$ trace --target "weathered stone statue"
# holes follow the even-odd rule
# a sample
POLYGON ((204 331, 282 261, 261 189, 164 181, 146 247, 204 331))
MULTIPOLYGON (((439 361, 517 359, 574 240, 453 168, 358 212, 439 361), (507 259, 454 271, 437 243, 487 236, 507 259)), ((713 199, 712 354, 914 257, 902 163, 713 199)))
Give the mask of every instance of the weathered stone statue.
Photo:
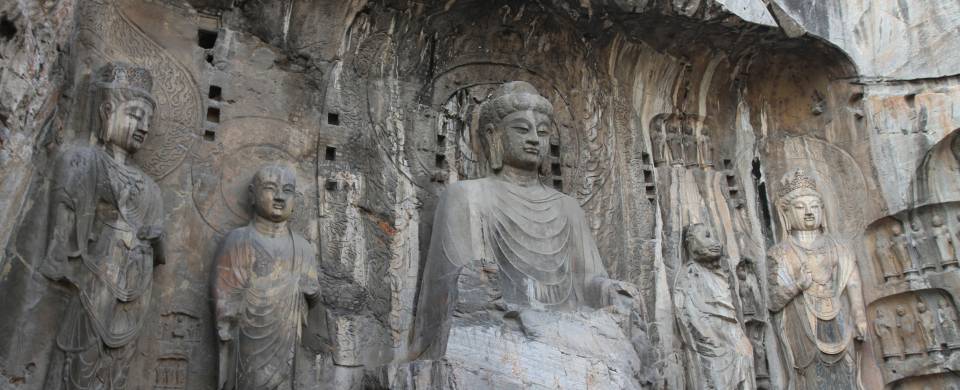
POLYGON ((954 306, 949 303, 946 298, 940 298, 938 302, 937 317, 938 317, 939 327, 943 333, 943 346, 953 349, 960 345, 960 330, 958 330, 958 325, 956 312, 954 306))
POLYGON ((822 198, 813 179, 798 169, 787 174, 781 182, 777 207, 779 221, 785 233, 780 242, 767 252, 770 266, 770 297, 768 304, 778 322, 780 338, 785 351, 792 387, 799 389, 852 389, 860 386, 854 339, 862 340, 866 327, 860 277, 854 254, 847 242, 827 232, 823 217, 822 198))
POLYGON ((896 258, 900 261, 903 274, 908 277, 914 276, 918 273, 918 269, 914 263, 914 262, 911 250, 911 240, 908 234, 904 232, 900 223, 896 223, 891 226, 891 231, 893 235, 893 252, 896 258))
POLYGON ((739 291, 739 295, 741 299, 742 311, 745 318, 753 317, 757 315, 763 306, 759 303, 760 291, 759 282, 755 274, 753 261, 745 258, 737 266, 736 272, 740 287, 739 291))
POLYGON ((926 350, 925 345, 921 331, 917 329, 918 321, 914 318, 913 314, 902 305, 897 305, 896 310, 897 318, 896 322, 898 331, 904 348, 904 355, 908 356, 924 354, 926 350))
POLYGON ((935 270, 938 262, 936 258, 929 256, 926 247, 928 238, 920 221, 914 218, 910 223, 911 230, 910 235, 910 253, 919 263, 921 271, 935 270))
POLYGON ((878 308, 876 317, 874 321, 874 330, 880 344, 882 356, 885 361, 895 357, 902 357, 903 350, 902 341, 899 336, 895 320, 889 318, 887 312, 882 308, 878 308))
POLYGON ((665 162, 667 151, 666 141, 664 133, 666 125, 662 117, 659 117, 660 120, 655 121, 655 125, 650 129, 651 149, 652 159, 655 166, 660 166, 665 162))
POLYGON ((270 164, 263 167, 256 174, 250 187, 254 210, 254 216, 249 225, 231 231, 220 245, 217 254, 213 291, 217 332, 220 341, 219 388, 224 390, 283 389, 294 389, 294 368, 308 309, 318 301, 320 292, 315 252, 311 244, 299 235, 291 230, 287 223, 295 206, 296 178, 292 170, 286 166, 270 164))
POLYGON ((686 257, 685 262, 674 287, 674 302, 681 327, 680 331, 687 347, 688 373, 688 388, 703 389, 755 389, 753 347, 737 317, 731 287, 727 281, 727 273, 723 268, 721 262, 723 248, 712 228, 702 224, 694 224, 686 227, 683 237, 686 257))
POLYGON ((681 122, 682 126, 682 139, 683 159, 685 163, 685 166, 690 167, 698 165, 699 161, 698 150, 698 142, 691 118, 683 118, 681 122))
POLYGON ((885 281, 903 276, 903 272, 901 268, 902 264, 896 255, 893 247, 895 243, 889 239, 882 235, 878 235, 875 244, 875 250, 874 257, 881 273, 885 281))
POLYGON ((947 268, 957 266, 957 260, 955 243, 952 235, 948 228, 945 226, 943 218, 939 215, 934 215, 931 220, 933 226, 932 230, 932 234, 937 246, 941 267, 947 268))
POLYGON ((941 339, 939 330, 937 329, 937 325, 934 313, 928 309, 923 301, 918 301, 916 306, 918 315, 918 321, 921 327, 923 338, 925 342, 925 347, 928 352, 941 351, 941 339))
POLYGON ((163 207, 160 191, 156 183, 133 164, 131 157, 145 142, 155 105, 151 92, 153 79, 147 69, 124 63, 110 63, 100 68, 92 77, 94 94, 94 127, 98 145, 69 148, 57 158, 50 191, 48 244, 40 270, 48 278, 68 285, 72 295, 64 317, 57 320, 60 326, 56 342, 57 348, 44 389, 124 389, 142 327, 149 316, 154 266, 163 262, 161 240, 163 228, 163 207))
MULTIPOLYGON (((498 329, 505 324, 518 324, 524 336, 538 342, 524 344, 594 353, 591 336, 578 337, 566 332, 581 332, 575 328, 595 315, 580 321, 561 313, 578 313, 612 305, 629 308, 640 297, 637 288, 631 284, 609 279, 586 220, 576 200, 541 183, 538 168, 549 150, 548 140, 553 110, 551 103, 526 82, 507 82, 481 107, 480 130, 491 173, 488 177, 456 182, 445 190, 437 206, 429 252, 424 267, 415 322, 412 358, 422 360, 445 358, 456 359, 473 359, 478 353, 460 354, 467 337, 483 337, 490 323, 498 329), (457 346, 449 355, 448 342, 457 346), (451 329, 470 334, 453 335, 451 329)), ((485 369, 503 372, 502 363, 485 363, 485 369)), ((500 354, 498 344, 481 351, 485 354, 500 354)), ((513 342, 511 337, 497 336, 504 344, 513 342)), ((599 348, 622 348, 613 344, 599 348)), ((463 386, 491 386, 486 383, 463 386)))
POLYGON ((684 138, 682 132, 682 122, 673 115, 668 121, 666 127, 667 134, 666 139, 670 154, 670 160, 672 165, 684 165, 684 159, 683 150, 684 138))
POLYGON ((698 151, 701 163, 706 167, 712 167, 715 165, 714 156, 714 146, 712 142, 712 138, 709 134, 707 128, 703 128, 700 136, 698 139, 698 151))

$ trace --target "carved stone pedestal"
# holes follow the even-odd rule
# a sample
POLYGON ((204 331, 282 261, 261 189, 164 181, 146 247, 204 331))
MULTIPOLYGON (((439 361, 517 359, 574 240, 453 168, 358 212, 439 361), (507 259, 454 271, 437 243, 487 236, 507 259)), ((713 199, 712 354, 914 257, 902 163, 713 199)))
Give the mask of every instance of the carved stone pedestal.
POLYGON ((629 338, 623 333, 617 323, 616 315, 603 310, 588 312, 565 313, 537 312, 536 335, 532 336, 507 321, 503 325, 469 324, 469 320, 459 319, 451 328, 446 352, 442 358, 435 360, 422 360, 388 368, 391 389, 640 389, 641 365, 629 338))

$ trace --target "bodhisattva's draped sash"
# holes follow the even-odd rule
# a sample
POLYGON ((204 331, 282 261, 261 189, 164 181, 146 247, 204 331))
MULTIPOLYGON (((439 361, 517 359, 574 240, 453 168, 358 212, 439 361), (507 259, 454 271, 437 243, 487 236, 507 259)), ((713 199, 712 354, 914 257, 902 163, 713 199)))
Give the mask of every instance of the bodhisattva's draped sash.
POLYGON ((412 358, 436 358, 444 353, 449 329, 448 322, 458 298, 457 281, 463 267, 477 260, 495 261, 500 270, 500 288, 507 303, 523 307, 556 310, 571 310, 581 306, 600 307, 599 277, 606 278, 606 272, 581 209, 573 198, 541 185, 523 187, 488 178, 458 182, 450 187, 442 194, 435 216, 430 247, 422 279, 415 321, 412 358))

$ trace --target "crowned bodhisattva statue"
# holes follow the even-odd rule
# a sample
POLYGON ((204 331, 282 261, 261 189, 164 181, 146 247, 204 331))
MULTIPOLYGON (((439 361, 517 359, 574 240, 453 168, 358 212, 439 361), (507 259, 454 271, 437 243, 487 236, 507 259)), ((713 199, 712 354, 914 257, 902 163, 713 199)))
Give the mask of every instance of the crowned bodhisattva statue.
MULTIPOLYGON (((412 358, 435 360, 446 352, 452 318, 464 308, 456 306, 468 295, 475 296, 478 292, 461 288, 465 275, 495 268, 494 287, 497 291, 489 305, 499 307, 506 317, 515 315, 526 334, 536 336, 544 318, 561 318, 550 313, 575 312, 582 308, 599 308, 607 306, 629 307, 639 296, 637 288, 629 283, 613 280, 608 277, 583 212, 575 199, 541 183, 540 168, 549 152, 549 139, 553 110, 551 103, 526 82, 509 82, 501 86, 481 108, 480 127, 482 143, 486 150, 491 174, 485 178, 461 181, 450 185, 441 196, 434 221, 430 248, 424 268, 415 321, 412 358)), ((569 334, 561 337, 576 338, 580 336, 569 334)))
POLYGON ((855 340, 863 340, 866 328, 866 319, 861 291, 861 282, 855 256, 850 244, 828 232, 823 217, 823 199, 813 179, 798 169, 787 174, 782 181, 777 206, 779 221, 785 232, 780 242, 768 251, 770 298, 769 309, 774 312, 779 335, 784 349, 792 389, 860 389, 858 360, 856 356, 855 340))
POLYGON ((263 166, 254 177, 249 189, 253 200, 254 216, 249 225, 231 231, 221 244, 217 253, 213 292, 215 304, 215 318, 220 345, 219 390, 260 390, 295 389, 296 353, 303 351, 300 346, 309 308, 319 300, 320 288, 315 251, 309 242, 290 228, 288 222, 295 206, 296 191, 296 178, 291 168, 277 164, 263 166))
POLYGON ((57 157, 51 183, 48 216, 48 242, 40 270, 47 278, 66 285, 71 293, 65 315, 60 319, 55 352, 46 379, 44 389, 126 389, 130 364, 135 355, 137 342, 150 310, 154 266, 163 262, 161 239, 163 228, 163 208, 160 190, 155 182, 134 164, 131 157, 145 142, 155 105, 151 92, 152 78, 149 70, 126 63, 108 63, 93 74, 93 130, 98 141, 96 145, 71 147, 57 157))

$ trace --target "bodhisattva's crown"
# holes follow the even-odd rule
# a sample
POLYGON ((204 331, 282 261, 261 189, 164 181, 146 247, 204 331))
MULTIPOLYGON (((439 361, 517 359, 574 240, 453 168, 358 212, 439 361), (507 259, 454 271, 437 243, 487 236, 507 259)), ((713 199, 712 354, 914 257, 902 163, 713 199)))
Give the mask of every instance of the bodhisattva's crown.
POLYGON ((152 77, 150 71, 145 68, 126 63, 118 62, 111 62, 100 68, 96 76, 96 81, 99 86, 104 88, 140 90, 149 94, 152 89, 152 77))
POLYGON ((815 180, 807 175, 801 169, 797 169, 792 172, 785 175, 781 182, 781 187, 778 195, 782 198, 795 191, 806 189, 808 189, 818 193, 815 180))

